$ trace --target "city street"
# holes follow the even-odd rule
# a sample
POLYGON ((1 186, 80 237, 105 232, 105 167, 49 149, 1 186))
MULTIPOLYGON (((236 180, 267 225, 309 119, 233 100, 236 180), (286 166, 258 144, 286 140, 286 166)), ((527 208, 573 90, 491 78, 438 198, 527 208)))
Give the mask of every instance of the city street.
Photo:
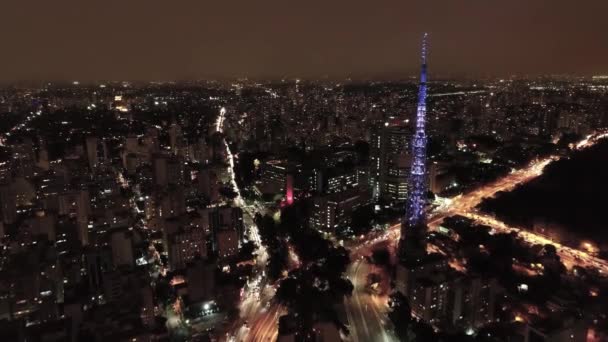
MULTIPOLYGON (((381 294, 372 294, 367 287, 367 276, 371 272, 372 268, 364 259, 358 258, 349 267, 346 274, 353 284, 354 288, 353 295, 344 299, 344 308, 348 321, 347 325, 350 332, 349 341, 380 341, 385 342, 398 341, 391 328, 391 324, 387 316, 388 287, 386 282, 380 287, 383 287, 381 294)), ((387 275, 383 275, 385 280, 387 275)))
MULTIPOLYGON (((247 238, 256 244, 256 262, 253 273, 257 277, 248 281, 243 291, 240 306, 240 319, 233 324, 233 328, 226 335, 228 341, 275 341, 278 334, 278 322, 282 309, 278 304, 273 303, 274 289, 268 282, 265 271, 268 255, 266 249, 263 245, 256 225, 253 219, 256 209, 252 206, 248 206, 242 198, 240 190, 236 181, 234 156, 226 140, 224 139, 228 164, 228 172, 231 184, 237 195, 234 201, 235 205, 242 208, 244 224, 247 229, 247 238)), ((225 121, 226 109, 222 107, 215 125, 216 131, 222 133, 225 121)))

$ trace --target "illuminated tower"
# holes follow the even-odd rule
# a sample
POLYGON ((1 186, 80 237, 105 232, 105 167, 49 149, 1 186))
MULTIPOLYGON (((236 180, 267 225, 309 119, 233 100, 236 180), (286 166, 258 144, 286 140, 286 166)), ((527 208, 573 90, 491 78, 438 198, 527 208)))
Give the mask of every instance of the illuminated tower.
POLYGON ((403 217, 401 229, 400 250, 401 255, 406 258, 419 256, 425 254, 424 234, 426 227, 426 220, 424 210, 427 193, 426 176, 427 178, 426 165, 426 153, 427 137, 425 132, 426 116, 427 74, 427 68, 426 59, 427 49, 426 42, 427 34, 425 33, 423 37, 421 59, 421 71, 415 127, 415 131, 412 141, 412 162, 409 181, 409 192, 406 204, 405 216, 403 217))

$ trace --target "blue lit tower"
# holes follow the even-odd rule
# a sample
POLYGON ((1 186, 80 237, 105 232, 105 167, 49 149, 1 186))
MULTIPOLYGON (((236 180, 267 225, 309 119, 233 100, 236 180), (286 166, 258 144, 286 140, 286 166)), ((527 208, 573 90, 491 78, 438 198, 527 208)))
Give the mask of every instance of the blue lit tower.
POLYGON ((425 33, 423 37, 421 56, 421 72, 418 97, 415 132, 412 139, 412 162, 409 181, 409 192, 401 228, 400 251, 401 256, 406 258, 419 256, 425 254, 424 234, 426 227, 426 219, 424 210, 427 194, 426 150, 427 138, 425 131, 426 119, 427 73, 427 66, 426 62, 427 48, 426 44, 427 34, 425 33))

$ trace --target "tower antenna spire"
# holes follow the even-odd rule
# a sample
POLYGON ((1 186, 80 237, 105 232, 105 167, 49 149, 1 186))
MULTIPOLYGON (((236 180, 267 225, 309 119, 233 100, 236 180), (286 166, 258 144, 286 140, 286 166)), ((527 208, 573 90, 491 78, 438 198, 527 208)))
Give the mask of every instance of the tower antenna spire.
POLYGON ((428 33, 425 32, 423 35, 421 52, 422 58, 422 64, 426 64, 427 52, 427 41, 428 33))
POLYGON ((427 38, 428 34, 424 32, 421 50, 422 61, 415 126, 415 131, 411 141, 411 149, 412 161, 408 189, 408 196, 405 210, 405 214, 402 220, 400 244, 400 253, 404 258, 415 257, 425 253, 424 238, 424 233, 426 229, 426 216, 424 212, 427 194, 427 186, 426 153, 427 139, 425 126, 426 126, 427 70, 426 60, 427 56, 427 38))

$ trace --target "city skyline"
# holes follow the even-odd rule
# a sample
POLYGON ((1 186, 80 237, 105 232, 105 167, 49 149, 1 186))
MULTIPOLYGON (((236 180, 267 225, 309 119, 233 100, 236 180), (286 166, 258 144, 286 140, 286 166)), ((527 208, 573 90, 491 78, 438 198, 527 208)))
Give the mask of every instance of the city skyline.
POLYGON ((274 0, 258 3, 148 2, 102 3, 61 0, 29 7, 10 3, 0 10, 0 160, 0 336, 6 341, 321 342, 595 342, 608 341, 608 236, 604 214, 608 180, 608 49, 607 2, 589 0, 584 4, 556 1, 465 2, 437 1, 431 3, 379 2, 284 3, 274 0))
POLYGON ((608 57, 608 30, 602 16, 608 9, 606 1, 594 0, 579 4, 564 0, 531 4, 520 0, 500 3, 386 3, 382 6, 341 2, 288 5, 274 1, 261 4, 203 4, 190 2, 177 6, 166 4, 83 4, 72 0, 41 4, 28 9, 20 2, 5 3, 0 19, 0 37, 4 42, 4 52, 0 58, 0 82, 27 80, 179 80, 246 77, 276 79, 286 77, 319 78, 392 79, 416 74, 415 42, 422 32, 429 32, 434 38, 433 72, 443 77, 532 75, 553 74, 588 75, 608 73, 605 61, 608 57))

